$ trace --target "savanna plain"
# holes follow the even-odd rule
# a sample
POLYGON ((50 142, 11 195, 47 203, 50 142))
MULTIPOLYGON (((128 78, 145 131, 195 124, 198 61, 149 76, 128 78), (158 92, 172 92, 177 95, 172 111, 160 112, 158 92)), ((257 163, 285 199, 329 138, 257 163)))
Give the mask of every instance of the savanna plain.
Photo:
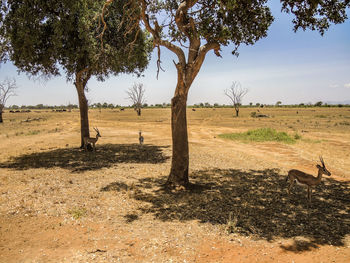
POLYGON ((275 108, 258 109, 269 118, 252 118, 251 112, 258 112, 257 108, 242 108, 238 118, 233 117, 233 108, 210 108, 188 109, 188 125, 190 152, 190 181, 195 185, 191 190, 181 189, 170 190, 163 187, 171 166, 171 140, 170 109, 143 109, 141 118, 130 108, 123 111, 106 109, 89 111, 90 131, 94 137, 93 127, 98 127, 102 137, 97 141, 95 153, 80 149, 80 132, 79 111, 55 112, 41 110, 23 113, 4 113, 4 123, 0 125, 0 262, 350 262, 350 108, 275 108), (308 202, 306 189, 297 185, 288 196, 286 177, 289 169, 298 169, 316 176, 320 154, 332 176, 325 176, 312 194, 312 203, 308 202), (289 135, 294 142, 255 142, 223 138, 220 134, 238 133, 261 128, 271 128, 289 135), (138 145, 138 131, 144 135, 144 145, 138 145))

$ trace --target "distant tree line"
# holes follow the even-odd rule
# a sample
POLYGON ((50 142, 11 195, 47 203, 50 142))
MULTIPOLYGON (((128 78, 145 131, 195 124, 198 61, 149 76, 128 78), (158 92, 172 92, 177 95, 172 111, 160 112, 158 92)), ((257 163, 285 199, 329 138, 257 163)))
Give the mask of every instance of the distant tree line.
POLYGON ((20 105, 22 106, 16 105, 12 105, 7 107, 7 109, 13 110, 20 109, 78 109, 78 105, 74 104, 62 105, 50 105, 39 104, 35 105, 20 105))
MULTIPOLYGON (((280 107, 287 108, 302 107, 306 108, 313 107, 350 107, 350 104, 330 104, 319 102, 315 102, 317 103, 310 103, 290 104, 284 105, 281 103, 271 104, 255 103, 251 103, 244 105, 244 104, 239 107, 246 108, 254 108, 259 107, 263 108, 265 107, 269 108, 280 107)), ((198 103, 191 105, 187 106, 190 108, 230 108, 234 107, 233 105, 229 105, 216 103, 212 104, 211 104, 207 102, 205 103, 198 103)))
MULTIPOLYGON (((274 104, 250 103, 246 105, 241 105, 242 108, 254 108, 258 107, 265 108, 263 107, 270 108, 279 107, 284 108, 303 107, 301 108, 322 107, 350 107, 350 104, 330 104, 319 102, 313 104, 311 103, 290 104, 286 105, 280 104, 274 104)), ((11 105, 5 108, 10 110, 19 109, 78 109, 78 104, 58 105, 48 105, 38 104, 36 105, 20 105, 22 106, 15 105, 11 105)), ((117 104, 109 103, 105 103, 107 102, 101 103, 100 102, 89 105, 89 109, 108 109, 129 108, 133 108, 133 105, 129 106, 125 106, 117 104)), ((232 108, 232 105, 221 104, 217 103, 211 104, 208 102, 203 103, 198 103, 191 105, 186 106, 189 108, 232 108)), ((165 103, 150 104, 144 103, 141 108, 170 108, 172 104, 163 102, 165 103)))

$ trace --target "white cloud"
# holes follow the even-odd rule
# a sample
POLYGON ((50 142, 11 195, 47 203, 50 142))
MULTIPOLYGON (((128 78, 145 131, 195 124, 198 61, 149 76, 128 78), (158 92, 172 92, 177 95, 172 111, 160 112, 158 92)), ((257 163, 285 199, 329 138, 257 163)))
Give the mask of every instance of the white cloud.
POLYGON ((328 86, 331 88, 338 88, 340 86, 337 84, 332 84, 328 86))
POLYGON ((343 85, 345 86, 343 87, 350 88, 350 83, 347 83, 343 85))

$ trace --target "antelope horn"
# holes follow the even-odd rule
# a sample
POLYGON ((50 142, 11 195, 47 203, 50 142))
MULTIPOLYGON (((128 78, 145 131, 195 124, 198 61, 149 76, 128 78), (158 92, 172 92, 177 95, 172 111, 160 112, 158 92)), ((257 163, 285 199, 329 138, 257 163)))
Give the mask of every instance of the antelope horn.
POLYGON ((324 168, 325 166, 324 161, 322 156, 319 156, 321 163, 323 166, 324 168))

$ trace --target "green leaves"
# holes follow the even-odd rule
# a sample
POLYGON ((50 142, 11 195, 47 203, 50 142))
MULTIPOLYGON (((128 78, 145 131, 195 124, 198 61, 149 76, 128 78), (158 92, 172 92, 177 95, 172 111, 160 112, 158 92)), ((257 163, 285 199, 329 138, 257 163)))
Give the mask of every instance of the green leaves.
MULTIPOLYGON (((105 18, 107 24, 107 28, 103 37, 103 44, 98 36, 101 30, 101 23, 100 16, 105 0, 65 0, 61 1, 57 0, 48 1, 44 0, 8 0, 6 6, 9 10, 5 17, 3 26, 6 30, 6 36, 12 48, 10 58, 19 69, 33 75, 42 74, 50 76, 59 74, 60 65, 64 70, 68 79, 72 79, 75 73, 88 68, 92 74, 102 80, 112 74, 136 72, 138 74, 144 70, 148 63, 150 50, 146 37, 142 30, 138 27, 127 33, 127 28, 120 23, 123 18, 124 6, 127 0, 116 0, 109 6, 108 13, 105 18), (133 40, 132 51, 129 44, 133 40)), ((1 2, 3 8, 6 2, 1 2)))
POLYGON ((282 11, 287 13, 291 13, 296 17, 293 19, 294 29, 296 31, 300 28, 304 30, 309 29, 314 30, 318 30, 322 36, 332 23, 335 24, 343 23, 347 18, 346 9, 350 7, 350 0, 305 0, 301 1, 291 0, 281 0, 282 6, 282 11))
POLYGON ((201 39, 207 42, 214 42, 226 46, 233 43, 236 49, 241 43, 249 44, 253 44, 261 38, 266 36, 268 28, 272 22, 273 18, 266 4, 268 0, 199 0, 188 10, 182 22, 185 25, 180 29, 175 22, 175 18, 181 1, 170 0, 172 1, 159 1, 156 3, 149 3, 147 13, 151 17, 162 17, 159 21, 165 21, 160 25, 163 29, 163 35, 165 39, 171 42, 176 42, 187 43, 191 40, 187 38, 194 32, 193 25, 191 28, 190 20, 194 21, 194 26, 195 30, 199 35, 201 39))
MULTIPOLYGON (((187 29, 191 26, 185 23, 193 19, 195 22, 195 29, 199 33, 201 40, 208 42, 215 42, 225 46, 232 44, 234 45, 234 53, 241 44, 251 45, 260 39, 267 36, 268 29, 274 19, 267 4, 267 0, 199 0, 186 12, 186 19, 182 22, 186 25, 180 29, 175 22, 175 17, 180 5, 183 1, 173 0, 159 1, 149 1, 147 4, 147 12, 152 22, 152 18, 158 18, 159 21, 164 21, 161 25, 163 39, 175 43, 179 43, 188 44, 190 41, 187 36, 192 34, 183 30, 187 29)), ((293 14, 295 17, 293 21, 295 31, 300 28, 304 30, 306 29, 317 30, 322 34, 327 30, 332 23, 336 24, 344 22, 347 19, 346 10, 350 5, 350 0, 281 0, 282 6, 282 11, 293 14)), ((192 2, 186 1, 190 6, 192 2)))

